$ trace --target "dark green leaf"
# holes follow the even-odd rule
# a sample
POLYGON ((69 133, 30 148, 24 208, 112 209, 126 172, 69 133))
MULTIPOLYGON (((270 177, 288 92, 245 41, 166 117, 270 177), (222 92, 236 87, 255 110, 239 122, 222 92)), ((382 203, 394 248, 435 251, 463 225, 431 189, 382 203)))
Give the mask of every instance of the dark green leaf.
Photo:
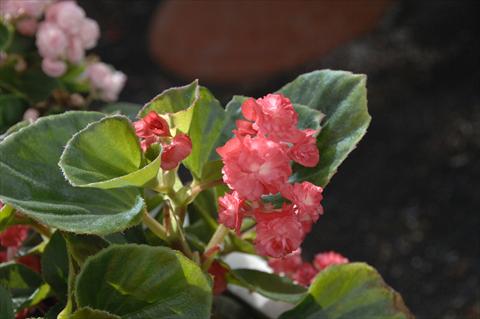
POLYGON ((364 263, 352 263, 343 265, 332 266, 319 273, 309 289, 308 294, 294 309, 283 314, 281 319, 295 319, 299 318, 312 319, 342 319, 346 318, 365 319, 409 319, 414 317, 406 307, 401 296, 386 284, 376 270, 364 263))
POLYGON ((97 122, 92 123, 72 137, 66 146, 59 163, 65 176, 74 187, 90 187, 106 189, 130 186, 142 187, 156 178, 160 165, 160 155, 153 161, 142 168, 143 154, 133 127, 126 117, 118 116, 107 117, 97 122))
POLYGON ((102 107, 101 111, 107 114, 122 114, 126 116, 131 120, 134 121, 136 118, 136 116, 141 108, 141 105, 125 102, 118 102, 116 103, 108 104, 102 107))
POLYGON ((130 245, 111 246, 88 260, 78 277, 76 288, 77 303, 81 307, 89 307, 106 311, 118 315, 123 319, 141 318, 146 319, 177 318, 209 318, 212 299, 211 287, 207 278, 198 266, 180 253, 164 247, 156 247, 128 244, 130 245))
POLYGON ((18 89, 22 92, 34 103, 36 103, 44 101, 52 94, 53 90, 59 86, 58 79, 47 76, 40 68, 28 68, 21 76, 21 81, 20 86, 18 89))
POLYGON ((74 313, 73 315, 68 318, 70 319, 120 319, 121 317, 112 314, 107 312, 93 309, 87 307, 79 310, 74 313))
POLYGON ((16 96, 11 94, 2 94, 0 97, 0 133, 2 133, 8 129, 8 128, 21 120, 24 112, 26 108, 23 100, 16 96))
POLYGON ((65 179, 57 163, 65 145, 71 136, 90 123, 103 117, 102 113, 88 112, 68 112, 64 114, 41 118, 35 123, 6 138, 0 145, 0 200, 13 206, 28 216, 50 226, 68 231, 82 233, 105 234, 122 230, 138 222, 143 206, 143 200, 138 190, 133 188, 126 188, 105 191, 101 190, 72 187, 65 179))
POLYGON ((295 165, 292 181, 298 181, 307 180, 324 187, 336 172, 339 166, 356 146, 365 133, 371 119, 367 109, 367 102, 366 79, 365 75, 359 75, 341 71, 323 70, 304 74, 282 88, 279 92, 290 98, 292 103, 304 105, 320 111, 326 115, 323 126, 317 138, 317 142, 320 152, 320 162, 315 168, 306 168, 300 165, 295 165))
POLYGON ((40 289, 42 285, 42 280, 39 275, 29 268, 23 265, 9 262, 11 263, 6 263, 0 264, 0 285, 10 290, 15 311, 17 311, 33 303, 32 301, 40 294, 41 296, 44 292, 44 288, 40 289))
POLYGON ((15 319, 15 315, 13 307, 11 295, 10 295, 9 291, 2 286, 0 284, 0 318, 5 319, 15 319))
POLYGON ((41 260, 42 275, 44 279, 52 288, 58 298, 65 302, 68 290, 68 273, 69 269, 68 264, 68 255, 66 243, 59 231, 56 231, 50 239, 44 250, 41 260))
POLYGON ((93 235, 86 235, 70 233, 64 233, 63 235, 66 241, 69 252, 76 262, 82 267, 87 258, 96 254, 104 248, 108 247, 109 243, 101 237, 93 235))
POLYGON ((12 26, 1 20, 0 21, 0 51, 6 51, 12 42, 14 30, 12 26))
POLYGON ((231 283, 243 286, 264 296, 271 299, 281 301, 292 303, 296 303, 305 296, 307 290, 303 287, 295 284, 290 280, 288 278, 252 269, 236 269, 231 271, 232 274, 231 283))

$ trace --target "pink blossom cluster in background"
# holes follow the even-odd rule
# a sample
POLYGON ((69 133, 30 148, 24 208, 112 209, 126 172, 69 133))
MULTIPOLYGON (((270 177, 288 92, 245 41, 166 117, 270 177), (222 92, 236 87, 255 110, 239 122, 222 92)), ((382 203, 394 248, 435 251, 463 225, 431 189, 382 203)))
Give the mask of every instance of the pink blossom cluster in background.
POLYGON ((120 92, 123 88, 127 79, 125 74, 121 71, 117 71, 111 67, 104 63, 100 62, 96 62, 89 65, 86 70, 86 75, 90 82, 93 88, 96 92, 99 98, 106 101, 116 101, 120 92))
POLYGON ((246 100, 242 105, 242 113, 246 120, 237 120, 233 138, 217 150, 223 161, 223 180, 233 191, 219 198, 219 222, 229 228, 239 231, 244 216, 256 219, 256 249, 259 254, 274 257, 282 257, 298 249, 313 224, 323 212, 321 204, 323 189, 309 182, 290 184, 288 180, 292 173, 291 162, 293 161, 307 167, 315 167, 319 161, 319 153, 314 136, 316 132, 310 129, 302 130, 298 129, 298 115, 289 99, 280 94, 269 94, 263 98, 246 100), (262 200, 262 196, 279 193, 290 202, 277 209, 262 200))
POLYGON ((287 276, 299 284, 306 286, 310 285, 317 273, 332 265, 348 263, 350 261, 340 254, 332 251, 317 254, 314 259, 313 263, 304 262, 301 256, 301 250, 299 249, 294 252, 282 258, 271 258, 268 263, 275 273, 282 275, 287 276))
POLYGON ((54 77, 58 77, 64 74, 67 69, 67 62, 77 64, 83 61, 85 56, 85 50, 93 48, 96 44, 100 34, 99 25, 93 20, 86 17, 84 10, 73 1, 60 1, 47 7, 45 14, 45 20, 39 24, 38 30, 36 36, 36 42, 39 52, 42 57, 42 69, 48 75, 54 77))
POLYGON ((178 132, 172 139, 168 123, 166 120, 153 111, 151 111, 143 118, 135 122, 134 124, 137 136, 141 138, 141 147, 144 152, 154 143, 160 143, 162 147, 161 164, 161 168, 164 170, 170 170, 176 168, 182 160, 186 158, 191 153, 192 147, 191 139, 185 134, 178 132))
POLYGON ((48 0, 2 0, 0 3, 0 14, 2 18, 13 23, 20 34, 28 36, 34 36, 38 27, 38 21, 43 14, 45 9, 52 1, 48 0))

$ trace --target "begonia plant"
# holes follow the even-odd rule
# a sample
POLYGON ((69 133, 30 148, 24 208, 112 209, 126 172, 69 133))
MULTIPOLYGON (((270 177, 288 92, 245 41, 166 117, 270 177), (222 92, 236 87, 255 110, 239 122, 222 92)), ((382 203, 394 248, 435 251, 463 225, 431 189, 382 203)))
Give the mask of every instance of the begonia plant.
POLYGON ((322 70, 302 75, 275 92, 259 98, 234 96, 224 109, 209 90, 195 81, 185 86, 168 89, 145 104, 134 121, 123 115, 84 111, 73 111, 41 118, 34 123, 8 130, 0 143, 0 199, 3 204, 0 214, 0 259, 0 301, 2 318, 173 318, 264 318, 259 309, 241 310, 248 307, 230 288, 239 287, 290 306, 279 318, 393 318, 413 318, 399 294, 387 285, 373 268, 365 263, 353 262, 336 251, 319 252, 310 263, 301 256, 301 245, 314 224, 321 230, 324 198, 328 200, 325 188, 342 163, 364 135, 370 122, 367 105, 365 76, 342 71, 322 70), (270 265, 271 272, 236 267, 227 257, 234 253, 256 255, 270 265))

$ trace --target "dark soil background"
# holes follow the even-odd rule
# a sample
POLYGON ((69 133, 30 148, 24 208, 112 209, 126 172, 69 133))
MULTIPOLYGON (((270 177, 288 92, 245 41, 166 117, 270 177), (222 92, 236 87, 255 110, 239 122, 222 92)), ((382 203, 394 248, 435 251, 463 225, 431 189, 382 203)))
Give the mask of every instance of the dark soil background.
MULTIPOLYGON (((343 69, 368 75, 368 96, 372 123, 364 139, 343 165, 325 192, 325 213, 307 239, 304 247, 305 257, 310 258, 317 252, 335 249, 354 261, 364 261, 376 267, 388 283, 402 294, 406 303, 419 319, 442 318, 480 318, 479 190, 480 161, 480 41, 479 4, 474 1, 412 1, 394 2, 374 31, 341 46, 307 65, 300 65, 294 70, 283 70, 264 84, 243 83, 237 86, 206 85, 225 103, 232 94, 259 96, 275 90, 301 73, 321 68, 343 69)), ((86 8, 87 14, 100 22, 104 37, 96 52, 105 60, 126 73, 130 77, 121 99, 142 104, 166 88, 187 83, 191 79, 183 79, 153 62, 148 49, 148 29, 153 12, 159 3, 154 1, 108 1, 84 0, 79 3, 86 8)))

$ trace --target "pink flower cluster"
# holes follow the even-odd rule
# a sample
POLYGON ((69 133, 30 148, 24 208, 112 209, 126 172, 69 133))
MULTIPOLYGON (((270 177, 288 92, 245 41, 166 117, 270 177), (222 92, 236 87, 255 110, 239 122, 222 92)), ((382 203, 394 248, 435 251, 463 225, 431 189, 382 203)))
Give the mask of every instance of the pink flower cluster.
POLYGON ((299 249, 294 252, 282 258, 271 258, 268 263, 275 273, 287 276, 299 284, 305 286, 309 286, 317 274, 317 273, 332 265, 348 263, 350 261, 343 256, 333 251, 320 253, 315 256, 313 263, 303 262, 301 255, 301 250, 299 249))
POLYGON ((42 57, 42 70, 48 75, 54 77, 58 77, 64 74, 67 69, 67 61, 74 64, 80 63, 85 58, 85 50, 93 48, 96 44, 100 34, 99 25, 93 20, 86 17, 84 10, 73 1, 61 1, 51 5, 46 9, 45 16, 45 20, 39 24, 36 36, 36 42, 39 52, 42 57))
POLYGON ((223 181, 234 191, 219 198, 219 222, 229 228, 239 231, 243 218, 247 216, 255 219, 257 236, 255 242, 258 253, 273 257, 282 257, 298 249, 305 236, 323 212, 321 204, 323 188, 308 182, 290 184, 288 180, 292 173, 291 162, 293 161, 307 167, 315 167, 319 161, 319 153, 314 135, 315 130, 298 130, 298 115, 289 99, 280 94, 269 94, 263 98, 246 100, 242 105, 242 113, 246 120, 238 120, 233 138, 217 150, 223 161, 223 181), (279 193, 291 202, 276 209, 262 201, 262 196, 279 193))
POLYGON ((19 33, 28 36, 33 36, 37 30, 38 26, 38 20, 43 14, 46 7, 51 2, 48 0, 2 0, 0 3, 0 16, 6 20, 14 23, 19 33))
POLYGON ((126 75, 122 72, 114 70, 113 68, 104 63, 100 62, 96 62, 88 66, 86 72, 87 78, 89 79, 92 86, 97 92, 98 96, 102 99, 106 101, 116 101, 120 92, 123 88, 127 79, 126 75))
POLYGON ((191 153, 192 147, 191 139, 185 134, 178 132, 173 138, 171 135, 169 126, 166 120, 153 111, 151 111, 143 118, 133 123, 138 137, 141 138, 141 147, 144 152, 154 143, 159 143, 162 145, 161 166, 162 170, 170 170, 176 168, 182 160, 183 160, 191 153))

